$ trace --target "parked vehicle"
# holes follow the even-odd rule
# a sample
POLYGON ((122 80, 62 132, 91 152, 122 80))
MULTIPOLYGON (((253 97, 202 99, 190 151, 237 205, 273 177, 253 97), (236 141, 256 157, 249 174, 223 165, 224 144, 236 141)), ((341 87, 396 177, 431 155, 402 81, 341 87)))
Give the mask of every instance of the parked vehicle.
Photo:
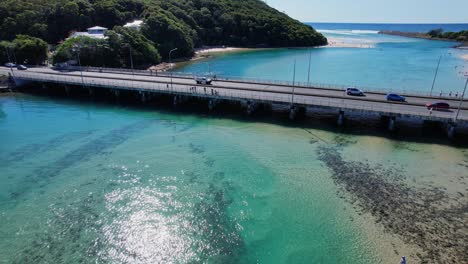
POLYGON ((442 102, 437 102, 433 103, 427 103, 426 105, 427 109, 438 110, 446 110, 450 109, 450 105, 448 103, 442 102))
POLYGON ((9 68, 13 68, 16 67, 16 64, 9 62, 10 63, 5 63, 4 66, 9 68))
POLYGON ((387 94, 386 97, 387 101, 394 101, 405 102, 406 100, 407 99, 403 96, 397 94, 391 93, 387 94))
POLYGON ((364 92, 361 90, 357 88, 349 87, 350 88, 346 88, 346 93, 347 95, 358 96, 364 96, 364 92))
POLYGON ((204 77, 197 77, 195 80, 197 84, 203 84, 210 85, 212 83, 212 79, 204 77))
POLYGON ((17 68, 19 70, 27 70, 28 68, 26 66, 22 65, 18 65, 17 68))

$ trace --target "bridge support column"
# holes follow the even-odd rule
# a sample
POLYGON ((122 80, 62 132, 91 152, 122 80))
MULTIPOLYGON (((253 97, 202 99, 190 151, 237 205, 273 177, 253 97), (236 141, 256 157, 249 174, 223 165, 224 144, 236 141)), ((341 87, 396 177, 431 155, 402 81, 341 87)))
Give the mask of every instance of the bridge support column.
POLYGON ((209 111, 213 111, 216 106, 217 102, 217 100, 215 99, 210 99, 208 102, 208 107, 209 111))
POLYGON ((90 97, 93 97, 94 95, 94 89, 90 87, 88 87, 88 93, 90 97))
POLYGON ((113 90, 114 95, 117 102, 121 101, 120 100, 120 91, 118 90, 113 90))
POLYGON ((388 130, 392 132, 395 131, 396 116, 395 118, 394 116, 392 117, 393 116, 389 117, 388 128, 388 130))
POLYGON ((447 124, 447 135, 450 140, 454 139, 456 127, 456 123, 453 123, 451 122, 447 124))
POLYGON ((345 111, 341 110, 340 109, 337 121, 337 124, 340 128, 344 123, 344 112, 345 111))
POLYGON ((248 116, 249 114, 249 116, 252 115, 255 111, 257 106, 254 102, 248 101, 247 104, 246 112, 248 116))
POLYGON ((142 103, 146 103, 146 98, 147 100, 146 95, 147 94, 143 91, 138 92, 140 93, 140 96, 142 103))
POLYGON ((293 105, 291 105, 289 111, 289 119, 291 120, 295 120, 297 116, 298 108, 293 105))

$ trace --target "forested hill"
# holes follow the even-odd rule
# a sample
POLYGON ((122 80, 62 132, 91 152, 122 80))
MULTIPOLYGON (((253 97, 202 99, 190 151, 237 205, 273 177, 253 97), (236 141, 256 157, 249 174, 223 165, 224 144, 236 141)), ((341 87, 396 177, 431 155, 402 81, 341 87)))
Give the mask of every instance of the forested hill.
POLYGON ((87 28, 97 25, 111 29, 137 18, 142 18, 145 22, 142 32, 149 40, 153 42, 161 55, 165 56, 170 48, 179 47, 178 56, 190 56, 194 47, 205 45, 249 46, 266 46, 270 47, 291 46, 312 46, 323 45, 327 43, 327 39, 308 26, 270 7, 262 1, 258 0, 20 0, 1 0, 0 5, 0 40, 13 40, 17 34, 27 35, 40 38, 51 44, 57 43, 64 39, 73 31, 83 31, 87 28))

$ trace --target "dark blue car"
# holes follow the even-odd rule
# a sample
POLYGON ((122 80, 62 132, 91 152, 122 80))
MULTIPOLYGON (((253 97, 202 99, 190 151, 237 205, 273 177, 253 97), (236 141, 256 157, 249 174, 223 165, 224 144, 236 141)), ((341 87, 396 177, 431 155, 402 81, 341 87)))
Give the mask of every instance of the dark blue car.
POLYGON ((406 98, 397 94, 389 93, 391 94, 387 94, 386 99, 389 101, 394 101, 405 102, 406 100, 406 98))

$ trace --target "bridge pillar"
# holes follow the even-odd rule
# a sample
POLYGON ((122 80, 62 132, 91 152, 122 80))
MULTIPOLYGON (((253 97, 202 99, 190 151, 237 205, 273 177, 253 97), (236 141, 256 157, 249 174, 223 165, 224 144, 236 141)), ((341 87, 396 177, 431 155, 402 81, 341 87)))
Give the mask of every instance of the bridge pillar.
POLYGON ((92 87, 88 87, 88 93, 90 97, 93 97, 94 95, 94 89, 92 87))
POLYGON ((296 119, 298 110, 297 107, 296 107, 293 105, 291 105, 289 111, 289 119, 292 120, 296 119))
POLYGON ((210 99, 208 102, 208 107, 209 111, 213 111, 213 110, 216 106, 217 102, 216 99, 210 99))
POLYGON ((177 95, 176 94, 173 98, 173 106, 177 106, 179 104, 179 100, 177 95))
POLYGON ((456 124, 451 122, 447 124, 447 135, 450 140, 452 140, 453 139, 455 135, 456 125, 456 124))
POLYGON ((117 102, 119 102, 120 98, 120 91, 115 89, 114 91, 113 89, 113 92, 117 102))
POLYGON ((147 100, 146 95, 147 94, 143 91, 138 92, 140 93, 140 96, 142 103, 146 103, 146 98, 147 100))
POLYGON ((337 121, 337 125, 341 127, 343 125, 344 121, 344 112, 345 111, 341 110, 340 109, 337 121))
POLYGON ((389 118, 388 129, 389 131, 393 132, 395 129, 396 117, 393 116, 389 118))
POLYGON ((249 116, 253 114, 255 111, 257 106, 256 105, 254 102, 248 101, 247 103, 247 107, 246 111, 248 116, 249 114, 249 116))

